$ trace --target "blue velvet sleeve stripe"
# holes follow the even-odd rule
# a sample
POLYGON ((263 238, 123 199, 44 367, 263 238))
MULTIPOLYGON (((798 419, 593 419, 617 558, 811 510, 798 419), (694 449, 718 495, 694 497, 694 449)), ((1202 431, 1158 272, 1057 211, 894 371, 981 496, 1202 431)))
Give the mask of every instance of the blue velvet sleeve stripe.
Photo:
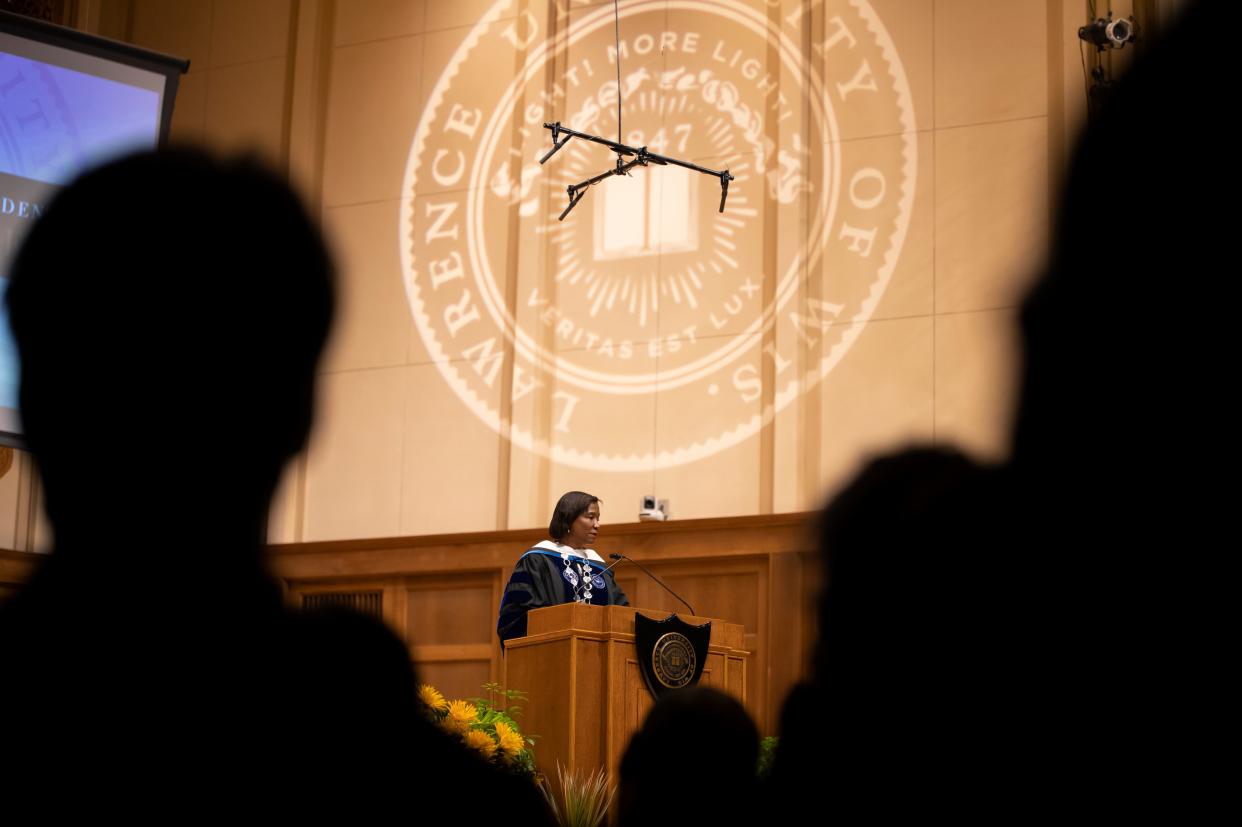
POLYGON ((505 592, 502 598, 501 607, 502 613, 507 606, 517 603, 521 603, 529 601, 532 596, 529 591, 522 589, 510 589, 505 592))
POLYGON ((526 636, 527 630, 527 616, 524 614, 515 619, 507 626, 504 623, 498 624, 498 634, 503 645, 508 639, 526 636))
POLYGON ((504 638, 506 628, 511 627, 519 621, 525 622, 526 612, 517 610, 499 612, 497 622, 497 630, 504 638))
POLYGON ((533 585, 533 578, 528 572, 522 571, 514 571, 511 576, 509 582, 509 587, 512 587, 516 584, 533 585))

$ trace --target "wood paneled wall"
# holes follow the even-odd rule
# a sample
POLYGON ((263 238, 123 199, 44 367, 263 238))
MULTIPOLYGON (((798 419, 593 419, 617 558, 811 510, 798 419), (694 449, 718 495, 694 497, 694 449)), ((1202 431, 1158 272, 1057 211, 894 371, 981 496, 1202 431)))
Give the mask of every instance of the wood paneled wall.
MULTIPOLYGON (((270 561, 295 606, 314 596, 315 601, 345 602, 379 616, 407 642, 421 680, 432 683, 450 698, 480 695, 482 683, 500 680, 502 654, 495 632, 495 618, 502 591, 514 563, 526 548, 544 537, 537 529, 279 545, 270 547, 270 561)), ((763 734, 776 734, 780 704, 791 685, 803 674, 815 627, 813 603, 820 582, 808 514, 787 514, 609 525, 601 533, 597 550, 604 555, 621 551, 649 568, 694 607, 695 613, 743 624, 746 648, 751 652, 749 706, 763 734)), ((685 609, 636 567, 622 561, 614 572, 634 606, 669 611, 685 609)), ((27 577, 41 555, 0 550, 0 599, 27 577)))
MULTIPOLYGON (((540 530, 509 530, 477 533, 277 545, 271 547, 272 564, 296 605, 307 594, 382 591, 382 618, 407 641, 421 679, 434 684, 450 698, 479 695, 483 682, 500 680, 502 654, 495 633, 496 609, 513 564, 530 545, 544 538, 540 530)), ((764 734, 775 733, 780 703, 790 686, 803 674, 814 632, 813 602, 819 581, 808 514, 789 514, 608 525, 601 533, 597 549, 603 556, 620 551, 644 564, 693 606, 696 614, 727 619, 745 626, 745 646, 752 652, 750 708, 764 734)), ((613 571, 634 606, 670 611, 685 609, 636 567, 623 562, 613 571)))

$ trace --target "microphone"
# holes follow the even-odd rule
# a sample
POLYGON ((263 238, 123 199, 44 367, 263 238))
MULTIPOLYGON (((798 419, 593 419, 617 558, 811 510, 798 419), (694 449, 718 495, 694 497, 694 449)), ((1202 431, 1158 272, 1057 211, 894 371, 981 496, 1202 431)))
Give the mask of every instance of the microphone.
MULTIPOLYGON (((655 575, 636 561, 622 554, 614 553, 609 555, 611 559, 618 561, 626 560, 637 566, 663 588, 667 591, 688 608, 691 615, 697 615, 690 604, 682 598, 655 575)), ((613 563, 609 568, 618 564, 613 563)))
POLYGON ((607 573, 620 563, 621 559, 621 555, 614 554, 609 556, 615 560, 615 562, 611 563, 601 570, 599 574, 602 575, 607 573))

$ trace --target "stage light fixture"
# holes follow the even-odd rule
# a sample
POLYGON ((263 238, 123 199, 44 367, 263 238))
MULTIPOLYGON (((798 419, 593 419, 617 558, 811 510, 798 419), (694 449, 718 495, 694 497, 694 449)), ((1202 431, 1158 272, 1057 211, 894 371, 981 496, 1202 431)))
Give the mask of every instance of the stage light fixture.
POLYGON ((539 163, 543 164, 572 138, 578 138, 606 146, 616 153, 617 157, 614 167, 579 183, 567 186, 569 202, 557 219, 562 221, 579 202, 590 187, 609 177, 616 175, 629 175, 629 170, 635 166, 674 165, 719 178, 721 189, 721 196, 718 210, 723 214, 727 198, 729 182, 736 179, 728 170, 715 170, 706 168, 693 163, 649 152, 646 146, 633 147, 601 137, 577 131, 564 126, 560 122, 543 124, 552 133, 553 147, 539 159, 539 163), (630 160, 623 160, 631 155, 630 160))
POLYGON ((1079 29, 1078 34, 1080 39, 1095 46, 1100 50, 1112 48, 1118 50, 1134 40, 1136 27, 1132 18, 1123 18, 1113 19, 1111 10, 1106 18, 1100 18, 1079 29))
POLYGON ((673 165, 719 178, 721 193, 718 211, 723 214, 728 194, 729 182, 736 179, 728 169, 714 170, 686 161, 665 156, 650 152, 646 146, 636 147, 621 143, 622 124, 621 43, 618 2, 614 0, 614 20, 616 39, 617 105, 617 141, 578 131, 564 126, 559 122, 543 124, 550 131, 553 145, 539 160, 541 166, 574 137, 605 146, 616 154, 615 165, 599 174, 567 187, 568 202, 557 221, 563 221, 591 187, 612 176, 629 176, 632 168, 636 166, 662 166, 673 165))

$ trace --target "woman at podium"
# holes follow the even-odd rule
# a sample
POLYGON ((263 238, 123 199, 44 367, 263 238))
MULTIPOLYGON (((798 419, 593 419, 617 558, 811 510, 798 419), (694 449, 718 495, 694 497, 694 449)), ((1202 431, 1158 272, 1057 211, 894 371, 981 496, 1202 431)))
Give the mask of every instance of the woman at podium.
POLYGON ((601 557, 591 547, 598 533, 600 517, 600 499, 584 492, 572 491, 562 495, 555 508, 549 526, 550 540, 541 541, 525 552, 516 564, 503 594, 498 617, 497 630, 502 643, 511 638, 525 636, 527 632, 527 614, 531 609, 571 602, 589 603, 595 605, 629 605, 628 599, 616 583, 601 557))

